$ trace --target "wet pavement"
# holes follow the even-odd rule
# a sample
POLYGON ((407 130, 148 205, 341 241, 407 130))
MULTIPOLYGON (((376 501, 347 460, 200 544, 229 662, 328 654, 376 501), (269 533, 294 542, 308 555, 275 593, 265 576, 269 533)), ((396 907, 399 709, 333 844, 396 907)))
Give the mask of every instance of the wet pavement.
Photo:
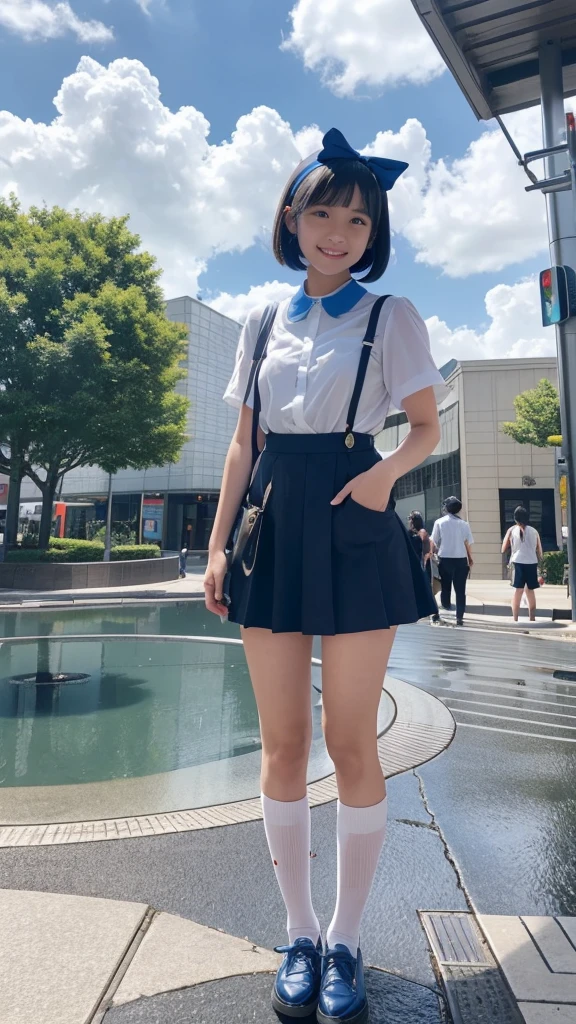
POLYGON ((457 721, 457 734, 446 755, 418 769, 428 805, 458 865, 468 893, 478 911, 487 914, 576 914, 576 793, 576 649, 571 645, 532 637, 479 633, 469 630, 416 628, 411 646, 399 642, 392 651, 391 670, 396 676, 426 689, 443 699, 457 721), (554 674, 571 675, 571 679, 554 678, 554 674))
MULTIPOLYGON (((554 678, 554 671, 568 676, 576 670, 576 653, 572 645, 525 636, 421 626, 401 627, 391 657, 390 674, 426 689, 446 702, 458 724, 456 737, 447 751, 428 764, 389 781, 390 817, 388 837, 362 926, 362 945, 373 994, 373 1022, 440 1022, 436 984, 417 910, 474 910, 489 915, 576 914, 576 859, 574 855, 576 747, 576 678, 554 678)), ((271 948, 285 939, 285 913, 270 864, 261 821, 198 832, 53 848, 10 848, 0 851, 0 887, 91 895, 143 902, 271 948)), ((220 981, 115 1008, 105 1015, 105 1023, 157 1022, 247 1020, 274 1021, 269 1005, 269 976, 220 981)), ((315 907, 325 927, 334 908, 336 870, 335 803, 312 809, 312 884, 315 907)))

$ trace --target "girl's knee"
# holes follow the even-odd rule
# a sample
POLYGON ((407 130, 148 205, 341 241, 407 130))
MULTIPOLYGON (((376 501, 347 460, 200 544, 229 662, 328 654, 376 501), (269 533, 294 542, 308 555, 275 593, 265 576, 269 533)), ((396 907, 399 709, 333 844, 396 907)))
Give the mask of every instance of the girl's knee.
POLYGON ((365 776, 366 772, 378 758, 375 741, 372 748, 370 744, 358 745, 352 741, 331 740, 326 736, 326 746, 330 757, 333 762, 338 773, 351 781, 358 780, 365 776))
POLYGON ((263 742, 262 759, 266 764, 267 770, 276 776, 289 777, 307 766, 310 748, 310 738, 304 734, 303 736, 291 737, 263 742))

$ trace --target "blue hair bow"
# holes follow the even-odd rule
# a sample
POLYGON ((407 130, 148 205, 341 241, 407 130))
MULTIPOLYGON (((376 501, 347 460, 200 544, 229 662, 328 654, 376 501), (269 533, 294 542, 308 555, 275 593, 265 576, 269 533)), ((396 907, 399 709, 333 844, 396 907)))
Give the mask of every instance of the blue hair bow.
POLYGON ((351 147, 341 132, 335 128, 331 128, 323 137, 323 147, 316 159, 298 174, 291 186, 291 194, 293 195, 301 182, 311 171, 317 167, 337 159, 355 160, 365 164, 372 172, 378 181, 382 190, 387 191, 391 189, 397 179, 408 167, 408 163, 387 158, 369 157, 362 155, 351 147))

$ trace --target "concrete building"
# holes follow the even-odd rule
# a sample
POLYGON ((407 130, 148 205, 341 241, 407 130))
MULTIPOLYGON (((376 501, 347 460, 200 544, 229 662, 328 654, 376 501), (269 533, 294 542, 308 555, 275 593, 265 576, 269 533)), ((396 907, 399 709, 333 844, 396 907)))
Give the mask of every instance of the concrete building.
MULTIPOLYGON (((545 376, 557 385, 556 359, 552 358, 452 361, 441 369, 452 390, 440 409, 443 436, 435 452, 423 464, 396 482, 397 511, 404 519, 413 508, 421 510, 429 529, 440 514, 443 499, 451 493, 461 497, 475 537, 475 576, 490 579, 502 578, 501 538, 512 519, 513 509, 521 502, 529 508, 533 524, 539 529, 545 549, 556 549, 562 533, 555 493, 555 449, 519 445, 500 432, 501 422, 515 419, 513 399, 545 376)), ((177 464, 142 471, 124 470, 114 476, 112 518, 117 527, 129 523, 137 539, 157 541, 166 550, 178 550, 186 543, 190 550, 206 550, 215 513, 225 458, 237 419, 237 412, 221 400, 232 371, 241 325, 187 295, 167 302, 168 318, 189 325, 189 342, 185 367, 188 375, 177 388, 190 399, 187 430, 190 437, 177 464)), ((105 521, 108 478, 98 467, 83 467, 66 475, 61 500, 93 503, 98 521, 105 521)), ((409 430, 405 412, 392 412, 375 444, 382 451, 393 450, 409 430)), ((35 486, 26 478, 22 490, 22 502, 40 498, 35 486)))
MULTIPOLYGON (((487 579, 500 579, 505 575, 500 547, 505 531, 512 522, 514 508, 521 503, 529 510, 532 524, 540 531, 544 550, 555 550, 561 542, 561 524, 555 484, 555 449, 518 444, 501 432, 501 422, 515 420, 514 399, 519 393, 536 386, 543 377, 557 385, 556 357, 493 360, 451 361, 442 371, 452 391, 439 410, 443 434, 437 449, 424 463, 398 481, 396 487, 398 513, 404 518, 415 508, 422 512, 429 530, 440 513, 443 499, 450 494, 458 495, 464 503, 463 513, 470 522, 474 538, 474 576, 487 579)), ((392 451, 408 431, 406 413, 396 413, 388 416, 384 431, 375 440, 380 451, 392 451)))
MULTIPOLYGON (((155 467, 144 471, 124 470, 113 476, 112 523, 121 524, 130 523, 143 540, 155 540, 168 550, 179 550, 185 542, 193 551, 206 549, 216 509, 225 458, 237 420, 237 411, 222 401, 222 395, 232 373, 240 327, 238 323, 187 295, 167 301, 167 315, 171 320, 188 324, 189 344, 184 366, 188 375, 176 388, 190 399, 187 428, 190 440, 185 444, 178 462, 171 466, 155 467)), ((61 498, 65 501, 89 501, 95 504, 97 519, 105 521, 108 476, 96 466, 79 468, 65 475, 61 498)), ((33 483, 25 478, 21 494, 22 502, 41 497, 33 483)))

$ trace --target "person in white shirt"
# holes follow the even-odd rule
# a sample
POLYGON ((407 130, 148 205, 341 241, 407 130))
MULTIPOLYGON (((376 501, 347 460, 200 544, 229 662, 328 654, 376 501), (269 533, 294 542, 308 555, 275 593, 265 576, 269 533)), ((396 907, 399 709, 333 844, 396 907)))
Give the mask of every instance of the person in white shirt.
POLYGON ((440 595, 442 607, 448 611, 451 607, 451 592, 454 585, 456 599, 456 624, 462 627, 466 603, 466 582, 473 563, 471 546, 474 542, 469 524, 458 515, 462 508, 462 502, 455 496, 450 496, 444 500, 445 515, 435 521, 431 537, 433 550, 438 553, 440 578, 442 586, 440 595))
POLYGON ((511 550, 510 563, 513 567, 514 574, 510 584, 514 589, 511 605, 514 622, 518 621, 522 593, 526 593, 528 604, 530 621, 535 621, 536 615, 536 603, 535 590, 539 588, 538 571, 538 563, 542 558, 542 548, 541 541, 538 531, 529 524, 529 514, 523 506, 518 506, 514 512, 515 525, 509 528, 502 543, 502 553, 506 552, 509 546, 511 550))
POLYGON ((426 326, 409 299, 370 293, 357 281, 377 281, 384 273, 391 253, 387 193, 407 164, 355 152, 336 128, 324 135, 322 150, 299 163, 280 197, 272 235, 277 262, 307 274, 305 282, 292 298, 249 314, 238 345, 235 369, 223 398, 241 411, 227 457, 204 582, 208 610, 239 624, 258 709, 262 740, 262 804, 264 825, 276 876, 287 910, 288 945, 277 947, 284 955, 271 991, 274 1009, 286 1016, 305 1017, 317 1010, 318 1021, 363 1021, 368 1015, 359 944, 360 923, 386 832, 386 787, 377 752, 377 712, 396 625, 418 621, 435 607, 428 582, 390 495, 395 481, 430 455, 440 437, 435 391, 448 392, 432 358, 426 326), (306 782, 311 733, 310 690, 313 635, 322 637, 323 729, 338 781, 338 871, 336 908, 323 945, 310 894, 310 818, 306 782), (396 451, 382 459, 373 444, 392 403, 405 410, 411 428, 396 451), (249 502, 233 544, 228 572, 229 535, 247 489, 249 502))

